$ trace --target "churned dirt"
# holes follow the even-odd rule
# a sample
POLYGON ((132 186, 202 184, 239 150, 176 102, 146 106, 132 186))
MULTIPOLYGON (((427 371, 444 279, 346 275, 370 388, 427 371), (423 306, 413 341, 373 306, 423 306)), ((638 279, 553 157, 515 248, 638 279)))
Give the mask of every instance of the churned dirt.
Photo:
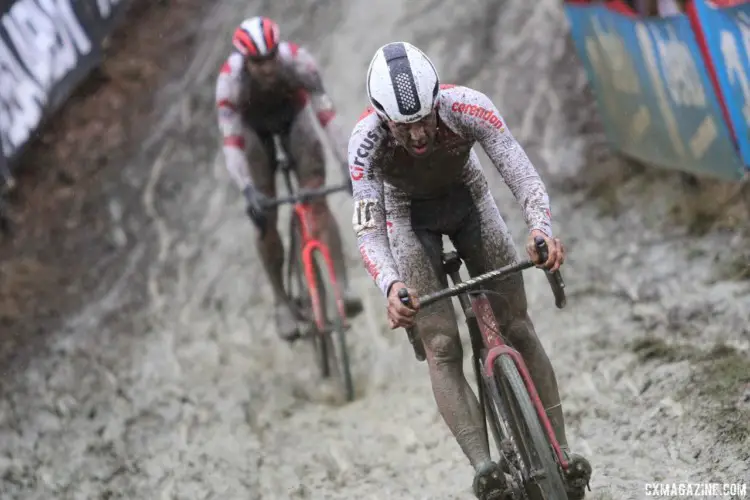
POLYGON ((174 72, 186 66, 197 31, 203 2, 196 0, 133 0, 119 28, 104 42, 105 56, 103 64, 93 72, 63 107, 41 129, 16 169, 18 188, 11 193, 12 234, 3 236, 0 246, 0 327, 2 334, 0 357, 18 354, 18 349, 59 322, 63 312, 86 301, 112 263, 130 245, 121 221, 125 206, 141 195, 134 178, 145 173, 122 168, 129 156, 142 148, 142 141, 147 137, 154 95, 174 72))
MULTIPOLYGON (((0 497, 11 499, 173 498, 177 499, 344 498, 470 498, 471 470, 434 407, 425 365, 417 363, 402 331, 387 330, 382 298, 362 268, 349 224, 351 207, 345 194, 332 197, 356 283, 367 309, 354 323, 350 341, 359 399, 345 406, 318 382, 305 346, 287 347, 275 337, 268 305, 270 290, 263 278, 239 195, 223 169, 212 105, 215 76, 228 47, 231 30, 243 16, 262 12, 280 20, 284 36, 307 45, 320 61, 329 91, 350 127, 365 105, 364 75, 372 54, 381 44, 401 38, 422 47, 433 59, 445 83, 467 84, 491 95, 550 188, 556 232, 566 241, 570 254, 564 270, 569 296, 567 309, 558 311, 541 272, 527 274, 530 311, 559 378, 571 446, 590 458, 595 469, 591 499, 644 499, 644 483, 659 481, 747 481, 750 398, 750 287, 743 270, 743 223, 739 214, 729 223, 704 224, 699 231, 686 224, 690 189, 677 174, 638 167, 608 152, 583 72, 568 41, 562 8, 556 0, 452 3, 433 0, 319 3, 218 0, 202 19, 183 66, 149 99, 150 121, 137 121, 137 148, 114 142, 111 163, 88 181, 86 194, 49 199, 47 212, 24 217, 23 236, 2 252, 24 249, 15 277, 34 292, 5 295, 2 301, 4 331, 40 337, 32 353, 10 364, 0 387, 0 497), (65 258, 46 257, 41 244, 51 234, 66 246, 65 258), (66 229, 73 207, 91 217, 66 229)), ((517 203, 482 154, 496 198, 520 248, 525 232, 517 203)), ((77 190, 79 181, 61 187, 56 169, 38 169, 31 179, 53 193, 77 190)), ((29 186, 26 205, 45 192, 29 186)))

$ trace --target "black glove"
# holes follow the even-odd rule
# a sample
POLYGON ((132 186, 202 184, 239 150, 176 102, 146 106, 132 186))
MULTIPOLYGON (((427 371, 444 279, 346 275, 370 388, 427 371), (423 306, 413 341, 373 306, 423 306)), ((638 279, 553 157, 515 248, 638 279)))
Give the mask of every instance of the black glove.
POLYGON ((246 212, 248 216, 263 236, 265 232, 267 220, 264 206, 268 199, 265 195, 251 186, 247 186, 243 191, 246 201, 246 212))

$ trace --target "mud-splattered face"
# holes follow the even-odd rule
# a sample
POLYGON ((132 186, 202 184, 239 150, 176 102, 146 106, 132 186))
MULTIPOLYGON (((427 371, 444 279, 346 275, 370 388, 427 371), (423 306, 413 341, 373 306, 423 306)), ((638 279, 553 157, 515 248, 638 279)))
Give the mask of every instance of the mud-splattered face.
POLYGON ((263 88, 269 88, 277 82, 279 75, 279 66, 278 59, 275 54, 273 57, 262 59, 252 59, 248 58, 246 64, 247 69, 253 79, 259 83, 263 88))
POLYGON ((434 146, 434 142, 437 130, 437 113, 434 109, 428 116, 416 122, 407 124, 388 121, 388 126, 391 132, 398 143, 407 150, 408 153, 416 157, 422 157, 431 153, 434 146))

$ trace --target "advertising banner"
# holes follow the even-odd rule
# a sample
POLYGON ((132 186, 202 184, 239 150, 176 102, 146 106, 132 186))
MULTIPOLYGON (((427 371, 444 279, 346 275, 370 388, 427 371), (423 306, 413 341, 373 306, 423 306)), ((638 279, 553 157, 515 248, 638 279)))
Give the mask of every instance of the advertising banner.
POLYGON ((122 0, 54 0, 15 0, 1 5, 0 10, 0 142, 6 163, 12 165, 13 161, 32 137, 44 120, 60 107, 87 75, 101 60, 101 42, 111 31, 125 8, 126 2, 122 0))
POLYGON ((745 170, 724 119, 688 18, 684 15, 645 19, 620 14, 600 4, 565 4, 565 11, 571 25, 571 34, 598 101, 601 116, 610 142, 627 155, 659 166, 731 180, 742 179, 745 170))

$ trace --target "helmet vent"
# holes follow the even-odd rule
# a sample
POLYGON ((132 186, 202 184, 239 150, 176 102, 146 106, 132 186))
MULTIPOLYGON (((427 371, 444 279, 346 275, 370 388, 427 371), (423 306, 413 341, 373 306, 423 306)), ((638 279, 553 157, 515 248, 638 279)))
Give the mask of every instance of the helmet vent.
POLYGON ((389 44, 382 48, 388 67, 396 99, 400 114, 405 115, 410 115, 417 114, 421 108, 421 104, 418 95, 416 86, 409 61, 404 44, 399 42, 389 44))

